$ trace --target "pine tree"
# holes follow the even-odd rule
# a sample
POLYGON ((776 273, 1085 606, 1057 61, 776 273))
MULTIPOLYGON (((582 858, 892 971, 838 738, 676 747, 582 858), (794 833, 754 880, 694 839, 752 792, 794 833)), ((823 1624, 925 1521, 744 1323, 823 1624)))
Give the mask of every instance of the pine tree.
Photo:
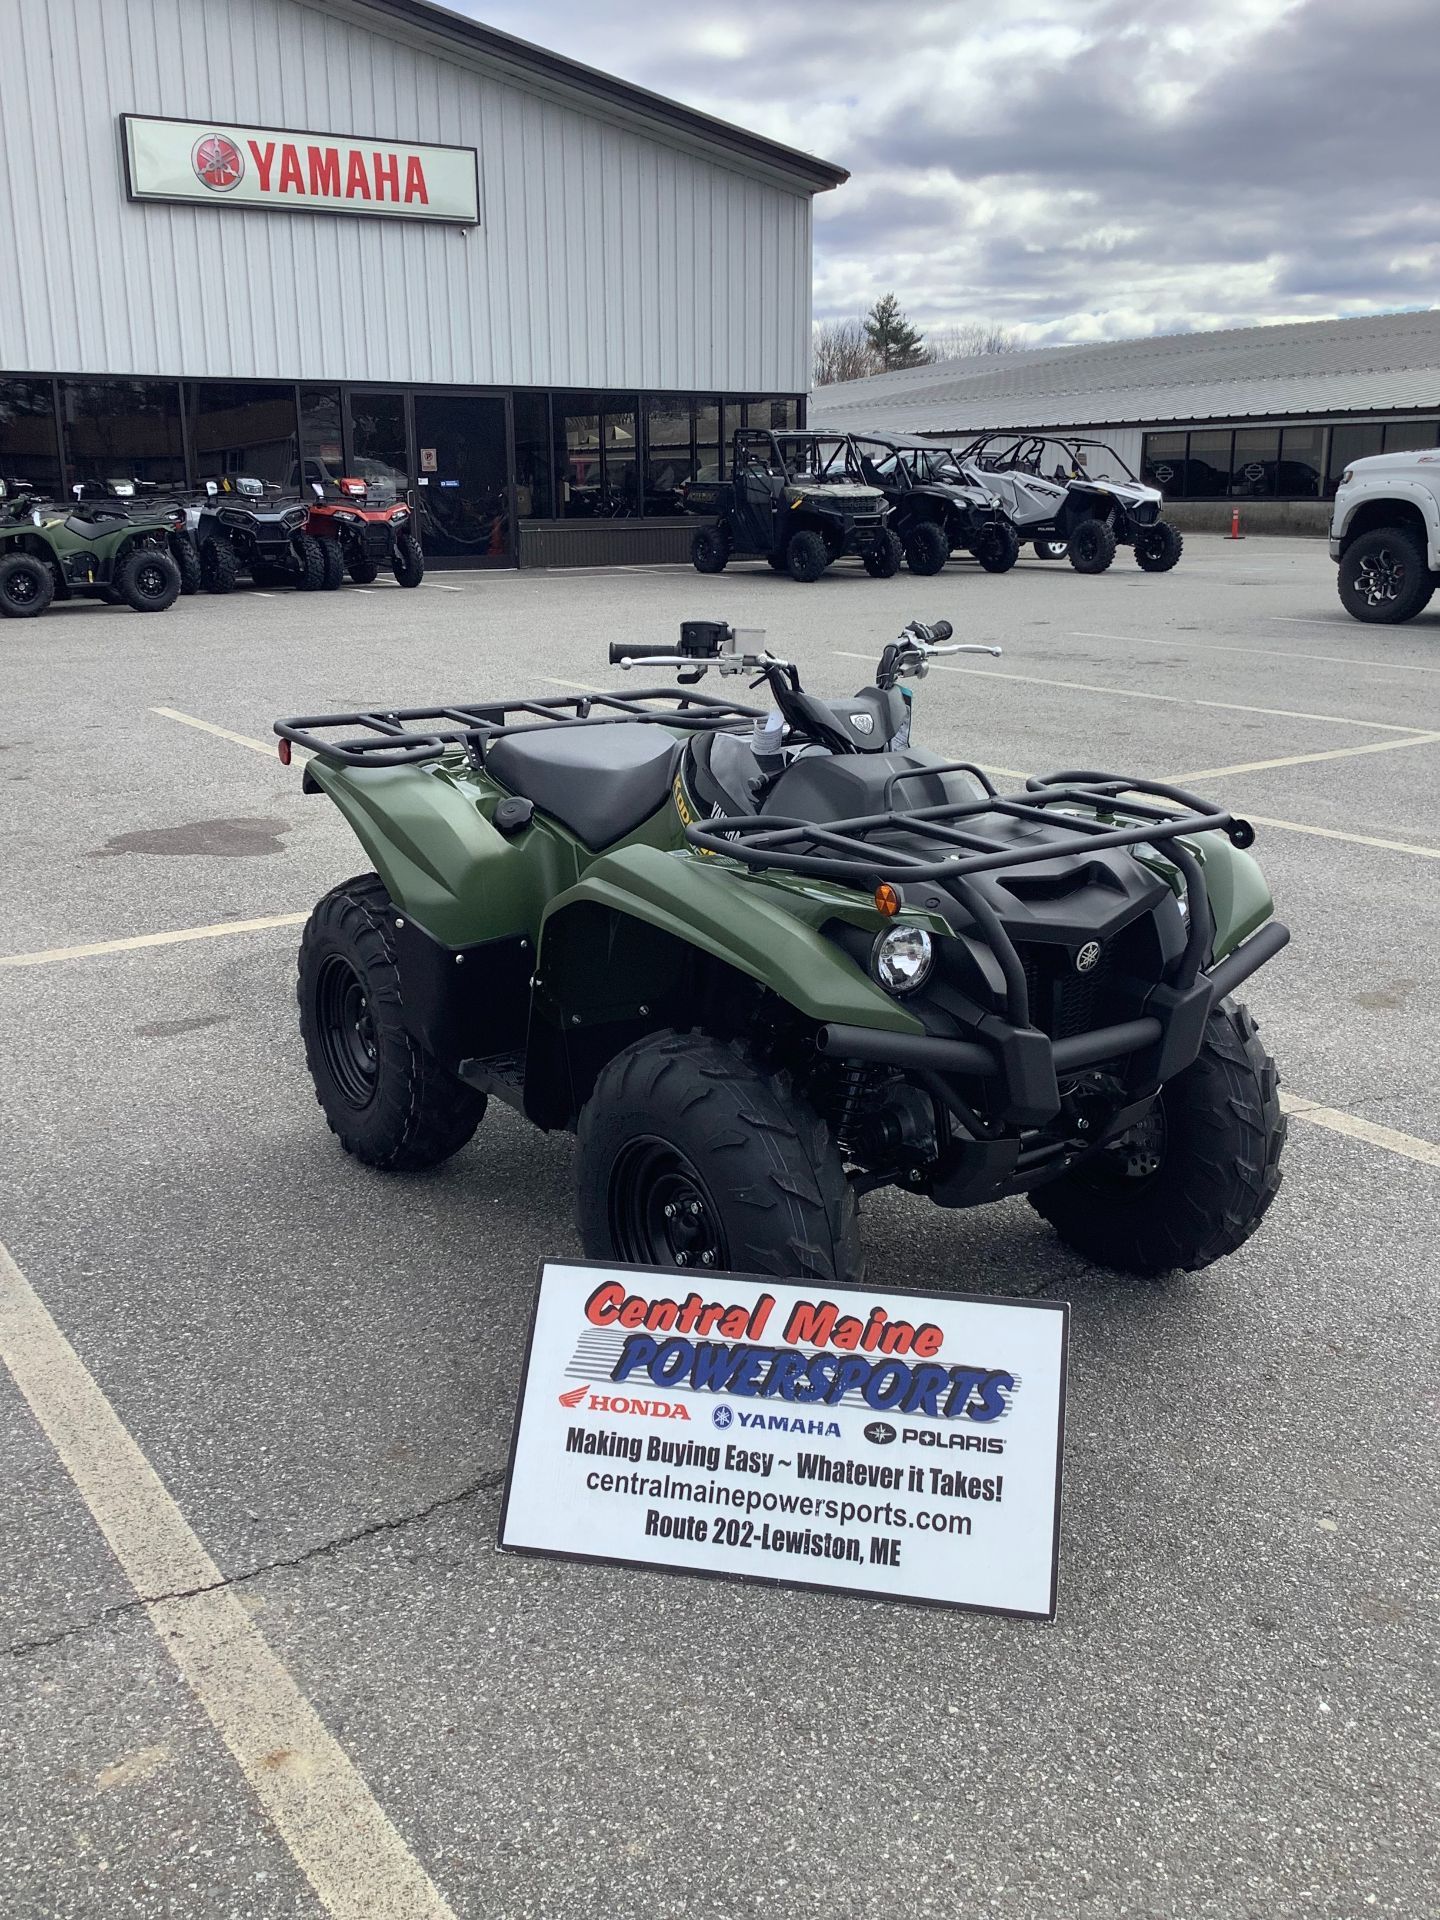
POLYGON ((901 309, 895 294, 891 292, 878 299, 865 321, 866 335, 885 372, 925 364, 929 358, 921 333, 911 325, 901 309))

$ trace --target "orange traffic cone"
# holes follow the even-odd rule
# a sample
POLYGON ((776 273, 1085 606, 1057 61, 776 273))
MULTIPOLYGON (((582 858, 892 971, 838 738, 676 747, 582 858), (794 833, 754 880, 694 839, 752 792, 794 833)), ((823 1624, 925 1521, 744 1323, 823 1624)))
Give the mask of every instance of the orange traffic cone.
POLYGON ((1238 506, 1232 506, 1232 515, 1231 528, 1228 538, 1236 541, 1245 537, 1240 531, 1240 519, 1238 506))

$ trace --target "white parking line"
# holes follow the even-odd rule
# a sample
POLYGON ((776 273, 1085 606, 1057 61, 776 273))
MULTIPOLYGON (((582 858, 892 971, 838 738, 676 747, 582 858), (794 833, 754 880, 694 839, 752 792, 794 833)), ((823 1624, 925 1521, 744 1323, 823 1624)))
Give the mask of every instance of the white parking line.
POLYGON ((348 1920, 454 1920, 453 1912, 233 1592, 150 1463, 9 1253, 0 1244, 0 1355, 148 1614, 158 1638, 221 1737, 327 1913, 348 1920))
POLYGON ((1386 1126, 1282 1092, 1280 1096, 1281 1106, 1287 1114, 1367 1144, 1426 1165, 1440 1167, 1440 1145, 1386 1126))
MULTIPOLYGON (((1069 637, 1094 638, 1129 644, 1134 642, 1165 646, 1177 646, 1189 652, 1226 652, 1266 658, 1292 659, 1334 664, 1347 664, 1380 670, 1440 673, 1440 666, 1369 659, 1363 657, 1320 655, 1309 652, 1196 641, 1186 634, 1134 634, 1124 635, 1076 630, 1069 637)), ((1319 624, 1334 625, 1330 622, 1315 622, 1319 624)), ((1286 616, 1264 616, 1279 619, 1286 616)))
POLYGON ((300 913, 225 922, 67 947, 0 955, 0 968, 14 968, 44 965, 116 953, 174 945, 303 924, 309 915, 300 913))
POLYGON ((1281 757, 1250 763, 1242 763, 1177 774, 1168 777, 1175 784, 1205 781, 1266 770, 1341 759, 1440 743, 1440 733, 1414 734, 1409 738, 1281 757))
POLYGON ((229 741, 270 758, 277 757, 278 740, 270 744, 219 726, 202 719, 168 707, 154 707, 149 710, 155 714, 229 741))
POLYGON ((1440 847, 1420 845, 1300 823, 1258 815, 1246 809, 1243 816, 1253 824, 1426 858, 1440 861, 1440 847))

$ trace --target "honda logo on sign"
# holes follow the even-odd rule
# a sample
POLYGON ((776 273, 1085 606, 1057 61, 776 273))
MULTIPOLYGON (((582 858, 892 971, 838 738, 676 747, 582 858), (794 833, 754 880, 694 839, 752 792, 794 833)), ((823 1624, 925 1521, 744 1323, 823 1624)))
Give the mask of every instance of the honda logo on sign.
POLYGON ((121 119, 127 186, 130 199, 217 204, 247 208, 351 214, 475 224, 479 222, 478 154, 474 148, 421 144, 377 137, 183 121, 124 114, 121 119))

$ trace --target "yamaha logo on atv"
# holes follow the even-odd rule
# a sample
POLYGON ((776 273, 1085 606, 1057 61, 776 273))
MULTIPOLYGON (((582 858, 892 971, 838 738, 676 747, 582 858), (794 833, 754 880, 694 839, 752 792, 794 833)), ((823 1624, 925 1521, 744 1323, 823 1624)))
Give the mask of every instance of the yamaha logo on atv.
POLYGON ((1101 944, 1093 940, 1085 943, 1077 952, 1075 958, 1075 967, 1078 972, 1087 973, 1093 970, 1100 960, 1102 951, 1101 944))
POLYGON ((225 135, 214 133, 202 137, 196 143, 192 153, 192 165, 197 176, 203 184, 217 192, 227 192, 237 186, 245 173, 245 162, 239 147, 225 135))
POLYGON ((873 732, 875 723, 872 714, 861 712, 848 715, 851 726, 860 734, 867 736, 873 732))

